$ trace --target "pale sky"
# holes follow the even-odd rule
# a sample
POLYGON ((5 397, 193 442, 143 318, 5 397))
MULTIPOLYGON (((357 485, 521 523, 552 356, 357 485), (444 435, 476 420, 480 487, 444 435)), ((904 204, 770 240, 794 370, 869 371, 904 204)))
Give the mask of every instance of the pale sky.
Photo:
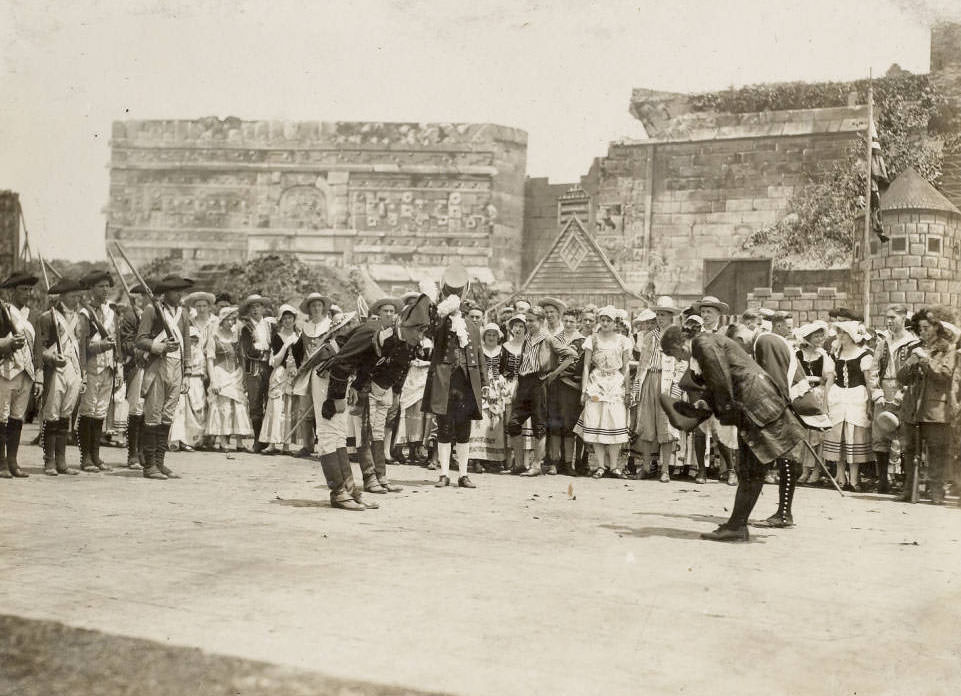
POLYGON ((929 22, 940 16, 961 21, 961 4, 956 0, 667 0, 538 2, 533 0, 367 0, 296 2, 289 0, 0 0, 0 188, 19 191, 34 249, 51 258, 102 258, 105 205, 108 199, 109 126, 114 119, 194 118, 212 115, 253 119, 495 122, 529 132, 528 173, 558 181, 575 181, 615 138, 642 134, 626 110, 633 86, 693 93, 767 81, 850 79, 883 72, 894 62, 913 72, 928 72, 929 22))

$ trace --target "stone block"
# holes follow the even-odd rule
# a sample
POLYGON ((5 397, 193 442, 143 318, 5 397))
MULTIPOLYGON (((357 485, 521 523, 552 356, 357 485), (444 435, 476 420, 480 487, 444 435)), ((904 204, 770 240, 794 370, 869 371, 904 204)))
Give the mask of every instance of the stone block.
POLYGON ((906 300, 906 296, 905 292, 896 291, 889 293, 890 302, 899 303, 904 303, 906 300))
POLYGON ((799 311, 803 311, 812 310, 814 307, 814 299, 798 299, 791 302, 792 310, 799 311))
POLYGON ((876 277, 880 279, 888 279, 892 277, 892 273, 893 269, 889 268, 881 268, 876 271, 876 277))
POLYGON ((915 255, 904 255, 902 258, 902 262, 903 266, 908 267, 917 267, 922 266, 922 257, 915 255))
POLYGON ((937 291, 936 285, 936 281, 929 279, 920 279, 918 282, 918 290, 922 292, 928 293, 932 293, 937 291))
POLYGON ((907 279, 910 275, 910 269, 903 267, 897 267, 890 269, 891 277, 897 279, 907 279))
POLYGON ((925 255, 926 251, 925 245, 922 243, 914 243, 913 240, 910 246, 909 253, 915 255, 921 256, 925 255))
POLYGON ((929 270, 921 266, 907 268, 908 273, 908 277, 912 278, 917 279, 927 278, 929 274, 929 270))
POLYGON ((796 286, 786 286, 783 291, 784 297, 789 297, 791 298, 801 296, 803 293, 803 288, 796 286))
POLYGON ((911 292, 907 292, 905 296, 905 300, 907 303, 918 304, 922 304, 925 300, 924 293, 913 291, 911 292))
POLYGON ((832 287, 818 287, 816 293, 818 297, 834 297, 838 294, 836 288, 832 287))
POLYGON ((751 293, 754 297, 759 298, 770 298, 774 295, 772 288, 754 288, 751 293))
POLYGON ((820 312, 827 311, 835 307, 836 302, 829 299, 819 299, 814 301, 814 308, 820 312))
POLYGON ((934 268, 938 268, 940 263, 940 259, 935 256, 924 256, 922 259, 922 266, 929 269, 934 268))

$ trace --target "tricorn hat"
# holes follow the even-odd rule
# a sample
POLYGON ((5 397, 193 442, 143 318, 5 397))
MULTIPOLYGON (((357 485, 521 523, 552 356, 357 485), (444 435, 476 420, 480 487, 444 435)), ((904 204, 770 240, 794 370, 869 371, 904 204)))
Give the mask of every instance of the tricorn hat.
POLYGON ((659 397, 660 403, 671 425, 681 431, 688 432, 693 430, 712 415, 711 410, 700 409, 687 402, 676 400, 668 393, 661 393, 659 397))
POLYGON ((401 314, 401 326, 405 328, 427 328, 430 324, 430 310, 432 303, 430 298, 426 294, 421 294, 415 301, 404 308, 401 314))
POLYGON ((85 287, 78 279, 67 276, 63 276, 50 287, 47 291, 49 295, 58 295, 66 293, 79 291, 85 289, 85 287))
POLYGON ((185 290, 192 288, 194 284, 193 280, 175 274, 171 274, 164 277, 154 285, 153 292, 160 294, 168 291, 185 290))
MULTIPOLYGON (((144 295, 148 294, 148 290, 143 284, 138 282, 130 288, 130 293, 144 295)), ((155 279, 144 279, 151 292, 156 288, 158 281, 155 279)))
POLYGON ((83 285, 84 289, 88 289, 105 280, 106 280, 112 288, 114 284, 112 276, 108 271, 96 269, 90 271, 80 278, 80 283, 83 285))
POLYGON ((39 279, 35 275, 23 272, 14 272, 0 283, 0 288, 7 289, 22 286, 32 286, 36 285, 39 279))
POLYGON ((442 298, 452 294, 457 295, 463 298, 468 293, 470 286, 470 278, 467 270, 462 264, 455 262, 446 268, 441 279, 442 298))

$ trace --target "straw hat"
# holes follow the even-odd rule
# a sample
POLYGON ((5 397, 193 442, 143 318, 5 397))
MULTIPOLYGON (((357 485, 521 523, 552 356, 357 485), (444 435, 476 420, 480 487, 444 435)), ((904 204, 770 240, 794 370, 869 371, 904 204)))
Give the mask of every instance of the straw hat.
POLYGON ((722 314, 727 314, 730 312, 730 308, 729 304, 724 302, 713 296, 705 296, 699 301, 694 303, 693 307, 695 312, 700 313, 701 309, 706 307, 715 309, 722 314))
POLYGON ((677 306, 672 298, 668 296, 659 296, 655 303, 651 308, 655 313, 660 312, 669 312, 673 314, 677 314, 681 312, 681 308, 677 306))
POLYGON ((309 305, 315 301, 319 301, 323 303, 325 312, 331 307, 331 301, 329 297, 317 292, 311 292, 303 299, 299 306, 301 311, 305 314, 309 315, 309 305))
POLYGON ((251 307, 255 304, 260 304, 264 307, 267 303, 267 298, 257 294, 250 295, 239 305, 238 310, 239 314, 244 315, 248 314, 251 307))
POLYGON ((216 299, 215 295, 209 292, 201 291, 194 291, 187 295, 183 300, 183 304, 191 308, 195 302, 203 300, 212 306, 216 303, 216 299))

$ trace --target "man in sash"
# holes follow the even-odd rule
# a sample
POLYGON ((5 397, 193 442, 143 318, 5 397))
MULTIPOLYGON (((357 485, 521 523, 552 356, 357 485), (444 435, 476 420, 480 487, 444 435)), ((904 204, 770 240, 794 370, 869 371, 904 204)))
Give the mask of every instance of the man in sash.
POLYGON ((68 467, 66 460, 66 446, 71 418, 78 403, 84 378, 81 346, 78 340, 79 313, 82 285, 75 279, 64 277, 49 288, 48 295, 58 295, 60 299, 38 318, 36 328, 35 359, 37 380, 42 380, 43 387, 42 426, 44 431, 43 444, 44 473, 53 476, 60 474, 77 475, 78 470, 68 467))
POLYGON ((80 398, 78 426, 78 441, 81 457, 80 469, 84 471, 107 471, 111 469, 100 459, 100 445, 102 432, 114 391, 116 371, 115 349, 117 344, 115 311, 109 306, 108 293, 114 282, 107 271, 92 271, 81 279, 81 284, 89 295, 89 302, 82 302, 79 312, 78 336, 84 361, 86 384, 80 398))
POLYGON ((252 294, 239 306, 239 314, 242 321, 239 337, 239 342, 244 364, 244 384, 247 395, 249 414, 254 433, 253 452, 258 453, 265 448, 266 444, 259 441, 265 411, 270 369, 269 363, 271 330, 270 325, 264 317, 266 299, 258 294, 252 294))
MULTIPOLYGON (((141 391, 144 365, 149 354, 136 347, 145 288, 138 283, 130 289, 132 305, 120 309, 117 329, 122 357, 124 378, 128 411, 127 430, 127 446, 128 456, 126 466, 131 469, 140 470, 144 464, 144 458, 142 446, 142 438, 144 430, 143 399, 141 391)), ((152 287, 155 284, 148 280, 152 287)))
POLYGON ((35 368, 34 352, 35 331, 29 320, 30 310, 28 304, 34 287, 39 280, 36 276, 16 271, 1 283, 0 288, 11 291, 11 302, 0 301, 0 478, 25 478, 29 475, 20 469, 17 461, 24 415, 34 386, 35 368))
POLYGON ((330 331, 332 324, 329 314, 330 298, 318 292, 310 292, 300 304, 300 311, 308 316, 301 326, 300 337, 291 349, 298 371, 294 380, 293 392, 297 397, 297 407, 300 415, 310 414, 302 417, 301 433, 302 447, 296 456, 302 458, 308 458, 314 453, 316 437, 315 433, 318 420, 317 411, 324 399, 327 385, 326 377, 320 375, 303 362, 310 356, 320 355, 319 350, 329 338, 326 334, 330 331))
POLYGON ((148 353, 142 380, 141 392, 144 398, 144 431, 142 437, 142 446, 145 459, 143 477, 158 480, 180 477, 165 465, 165 455, 168 450, 169 432, 184 383, 184 370, 190 356, 189 323, 186 310, 179 305, 184 292, 193 286, 193 281, 176 275, 168 275, 155 284, 154 293, 160 297, 145 307, 142 313, 135 347, 148 353))

